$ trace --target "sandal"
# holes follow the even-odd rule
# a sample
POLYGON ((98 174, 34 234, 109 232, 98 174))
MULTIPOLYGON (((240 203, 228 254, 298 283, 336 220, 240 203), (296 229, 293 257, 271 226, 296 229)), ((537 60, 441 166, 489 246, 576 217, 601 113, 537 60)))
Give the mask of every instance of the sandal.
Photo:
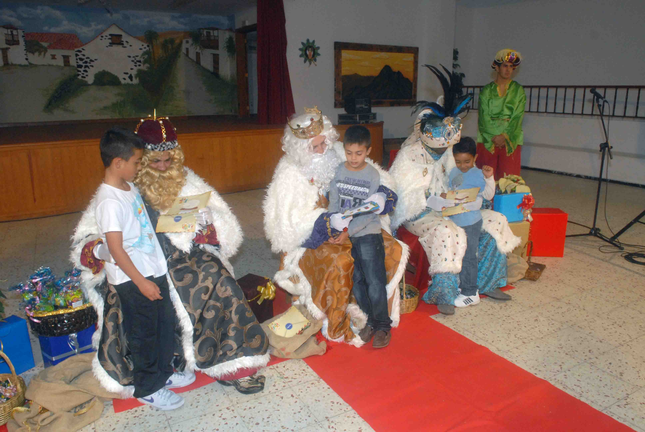
POLYGON ((265 377, 262 375, 250 375, 252 376, 244 377, 239 379, 231 380, 218 380, 217 382, 225 386, 233 386, 239 392, 243 394, 252 394, 260 392, 264 389, 265 381, 265 377))

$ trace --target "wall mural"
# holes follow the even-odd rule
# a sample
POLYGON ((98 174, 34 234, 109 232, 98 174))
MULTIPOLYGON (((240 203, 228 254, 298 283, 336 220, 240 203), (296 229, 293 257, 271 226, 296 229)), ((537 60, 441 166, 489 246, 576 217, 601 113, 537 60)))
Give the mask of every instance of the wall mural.
POLYGON ((0 7, 0 124, 116 118, 146 117, 155 107, 160 115, 174 116, 237 114, 237 99, 235 47, 234 17, 135 11, 80 7, 53 7, 34 4, 4 3, 0 7))

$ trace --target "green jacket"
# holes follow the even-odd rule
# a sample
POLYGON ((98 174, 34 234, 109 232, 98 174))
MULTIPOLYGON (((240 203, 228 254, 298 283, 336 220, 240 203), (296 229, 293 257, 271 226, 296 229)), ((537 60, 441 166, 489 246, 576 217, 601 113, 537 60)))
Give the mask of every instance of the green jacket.
POLYGON ((478 131, 477 142, 483 143, 489 151, 493 152, 494 146, 492 140, 494 136, 502 134, 506 137, 507 153, 512 154, 519 145, 523 145, 523 136, 522 123, 526 101, 526 96, 523 87, 515 81, 510 81, 506 93, 503 97, 499 97, 497 84, 492 82, 482 88, 479 97, 478 131))

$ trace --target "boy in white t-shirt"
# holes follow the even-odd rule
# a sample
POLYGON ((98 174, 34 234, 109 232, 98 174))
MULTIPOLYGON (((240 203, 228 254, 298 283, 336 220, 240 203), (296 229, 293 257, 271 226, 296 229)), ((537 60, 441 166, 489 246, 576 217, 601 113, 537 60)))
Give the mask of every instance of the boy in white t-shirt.
POLYGON ((168 283, 166 278, 167 264, 139 192, 132 182, 137 173, 145 144, 137 135, 129 131, 118 129, 111 129, 106 132, 100 142, 101 157, 105 167, 104 181, 97 191, 95 214, 102 240, 106 243, 110 254, 98 252, 98 256, 112 256, 106 260, 105 267, 108 282, 117 292, 121 305, 127 342, 132 356, 135 396, 142 402, 164 410, 176 409, 183 405, 184 399, 164 387, 170 378, 174 383, 173 388, 182 377, 173 377, 173 367, 175 313, 171 302, 168 283))

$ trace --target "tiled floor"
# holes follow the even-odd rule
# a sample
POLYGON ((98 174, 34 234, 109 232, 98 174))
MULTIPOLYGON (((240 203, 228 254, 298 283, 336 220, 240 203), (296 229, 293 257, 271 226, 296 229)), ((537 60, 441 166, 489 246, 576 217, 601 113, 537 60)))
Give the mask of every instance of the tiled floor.
MULTIPOLYGON (((539 282, 519 281, 512 293, 513 301, 507 303, 485 300, 479 306, 460 310, 453 316, 435 316, 436 320, 637 430, 645 432, 645 267, 628 263, 617 253, 603 253, 597 249, 604 244, 595 238, 567 239, 564 258, 535 258, 537 262, 546 264, 547 268, 539 282)), ((108 403, 101 419, 85 430, 154 431, 371 430, 368 424, 301 360, 291 360, 266 368, 267 386, 264 392, 253 396, 243 396, 229 388, 213 384, 185 394, 186 404, 181 410, 163 413, 144 406, 116 415, 108 403)), ((56 217, 0 224, 0 286, 3 290, 27 277, 37 266, 49 264, 58 275, 68 268, 67 259, 70 236, 80 214, 70 214, 56 217)), ((225 195, 243 225, 246 240, 233 262, 237 278, 249 272, 270 276, 278 269, 278 261, 264 238, 260 206, 263 190, 225 195)), ((523 173, 535 196, 537 207, 557 207, 568 213, 570 221, 592 223, 596 182, 527 170, 523 173)), ((643 210, 645 189, 611 184, 607 201, 607 216, 615 232, 643 210)), ((637 224, 620 238, 627 243, 645 244, 645 227, 637 224)), ((35 358, 41 364, 23 375, 28 379, 43 367, 37 340, 32 338, 35 358)), ((10 293, 6 311, 22 315, 15 296, 10 293)), ((582 228, 569 224, 569 233, 584 232, 582 228)), ((601 230, 608 232, 601 206, 601 230)))

